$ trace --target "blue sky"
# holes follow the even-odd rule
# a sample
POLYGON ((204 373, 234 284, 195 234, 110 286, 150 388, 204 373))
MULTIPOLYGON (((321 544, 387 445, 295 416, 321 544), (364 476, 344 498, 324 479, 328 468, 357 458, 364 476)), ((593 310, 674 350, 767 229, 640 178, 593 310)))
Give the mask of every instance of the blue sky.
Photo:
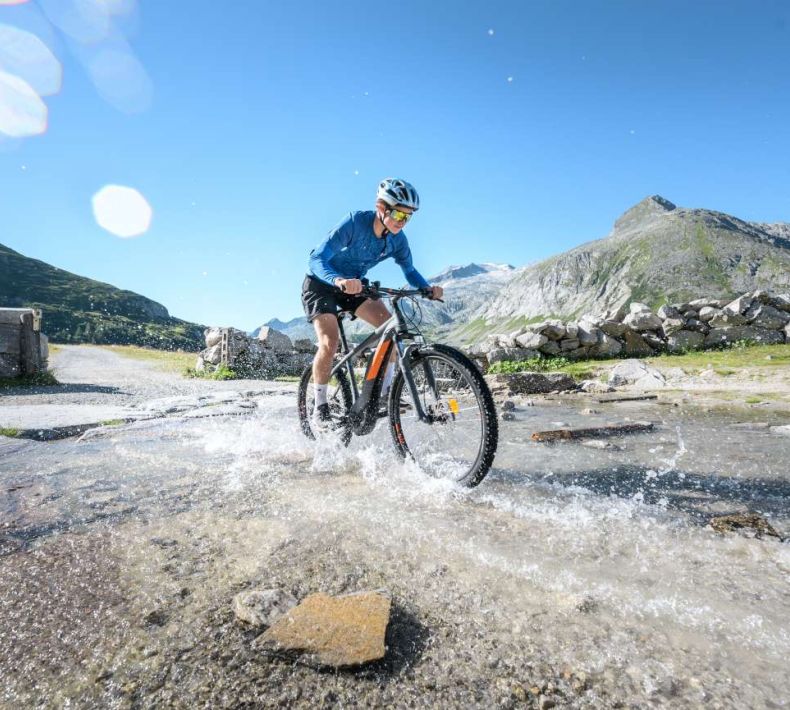
MULTIPOLYGON (((377 181, 388 174, 406 178, 419 189, 424 207, 406 230, 418 269, 427 277, 451 264, 485 261, 527 264, 607 234, 619 214, 649 194, 660 194, 682 206, 712 208, 755 221, 790 221, 790 2, 523 1, 464 3, 441 0, 396 3, 241 0, 232 3, 204 0, 30 0, 12 6, 0 0, 0 24, 36 33, 52 51, 63 67, 61 92, 44 98, 49 111, 47 132, 24 138, 0 138, 0 243, 64 269, 141 293, 164 304, 174 316, 202 323, 251 329, 271 318, 301 316, 299 293, 309 251, 348 210, 372 208, 377 181), (90 198, 107 183, 139 189, 153 208, 152 228, 138 238, 120 239, 95 224, 90 198), (141 80, 97 85, 88 69, 91 57, 106 48, 123 50, 143 73, 141 80), (121 9, 102 30, 75 28, 73 4, 118 4, 121 9)), ((380 265, 371 275, 393 285, 403 282, 396 265, 380 265)))

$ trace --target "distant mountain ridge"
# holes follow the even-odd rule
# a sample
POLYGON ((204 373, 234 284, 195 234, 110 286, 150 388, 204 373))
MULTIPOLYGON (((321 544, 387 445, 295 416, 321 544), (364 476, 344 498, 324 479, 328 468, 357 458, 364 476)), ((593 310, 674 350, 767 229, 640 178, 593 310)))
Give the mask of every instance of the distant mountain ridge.
POLYGON ((43 330, 53 342, 75 343, 137 344, 162 349, 182 349, 198 351, 203 347, 203 326, 171 317, 164 306, 139 294, 69 272, 28 257, 0 244, 0 307, 39 307, 43 312, 43 330))
POLYGON ((573 318, 587 312, 600 314, 617 308, 630 301, 641 301, 655 308, 663 303, 707 296, 718 298, 732 297, 753 289, 786 290, 790 289, 790 225, 753 223, 713 210, 680 208, 661 196, 656 195, 647 198, 628 210, 616 222, 608 237, 583 244, 566 252, 520 270, 489 306, 479 311, 473 328, 457 329, 452 336, 473 336, 475 329, 483 331, 550 317, 573 318))

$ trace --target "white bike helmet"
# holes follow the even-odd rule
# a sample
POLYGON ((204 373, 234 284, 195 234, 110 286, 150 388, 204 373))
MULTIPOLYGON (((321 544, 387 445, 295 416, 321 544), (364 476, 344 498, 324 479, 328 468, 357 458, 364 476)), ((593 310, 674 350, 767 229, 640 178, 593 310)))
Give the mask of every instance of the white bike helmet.
POLYGON ((411 208, 416 212, 419 208, 420 204, 419 196, 415 188, 409 183, 403 180, 395 178, 386 178, 378 185, 377 195, 377 199, 386 202, 391 208, 399 205, 411 208))

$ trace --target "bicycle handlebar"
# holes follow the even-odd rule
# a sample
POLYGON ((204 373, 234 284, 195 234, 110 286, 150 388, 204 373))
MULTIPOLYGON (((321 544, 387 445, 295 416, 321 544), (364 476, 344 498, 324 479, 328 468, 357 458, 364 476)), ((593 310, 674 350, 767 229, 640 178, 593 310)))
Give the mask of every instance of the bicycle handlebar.
MULTIPOLYGON (((387 287, 382 287, 378 281, 370 282, 366 279, 361 279, 363 285, 360 294, 373 298, 379 298, 382 296, 388 296, 398 298, 418 295, 431 300, 436 300, 440 302, 445 302, 441 299, 431 299, 431 289, 395 289, 387 287)), ((339 288, 344 294, 345 289, 339 288)))

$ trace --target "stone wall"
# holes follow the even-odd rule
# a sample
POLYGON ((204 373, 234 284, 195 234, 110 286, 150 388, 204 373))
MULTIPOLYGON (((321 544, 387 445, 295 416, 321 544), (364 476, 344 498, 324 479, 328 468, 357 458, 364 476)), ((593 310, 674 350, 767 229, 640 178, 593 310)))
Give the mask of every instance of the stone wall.
POLYGON ((40 332, 42 316, 39 310, 19 308, 0 308, 0 378, 12 378, 24 375, 30 375, 46 371, 48 366, 48 341, 46 335, 40 332))
POLYGON ((198 356, 195 369, 200 372, 216 370, 220 365, 224 365, 241 376, 268 379, 281 376, 299 376, 307 365, 311 363, 317 347, 308 339, 298 339, 293 342, 287 335, 268 327, 263 327, 257 337, 251 337, 244 332, 233 328, 209 328, 204 331, 206 347, 198 356))
POLYGON ((641 357, 663 352, 673 353, 719 347, 740 341, 770 344, 790 342, 790 295, 757 291, 745 294, 733 300, 725 299, 701 298, 690 302, 665 305, 654 312, 644 304, 635 302, 602 316, 585 315, 577 322, 564 323, 558 320, 549 320, 525 326, 511 333, 491 335, 469 350, 472 355, 485 360, 489 365, 499 361, 521 361, 541 357, 561 357, 572 359, 601 358, 622 356, 641 357))

